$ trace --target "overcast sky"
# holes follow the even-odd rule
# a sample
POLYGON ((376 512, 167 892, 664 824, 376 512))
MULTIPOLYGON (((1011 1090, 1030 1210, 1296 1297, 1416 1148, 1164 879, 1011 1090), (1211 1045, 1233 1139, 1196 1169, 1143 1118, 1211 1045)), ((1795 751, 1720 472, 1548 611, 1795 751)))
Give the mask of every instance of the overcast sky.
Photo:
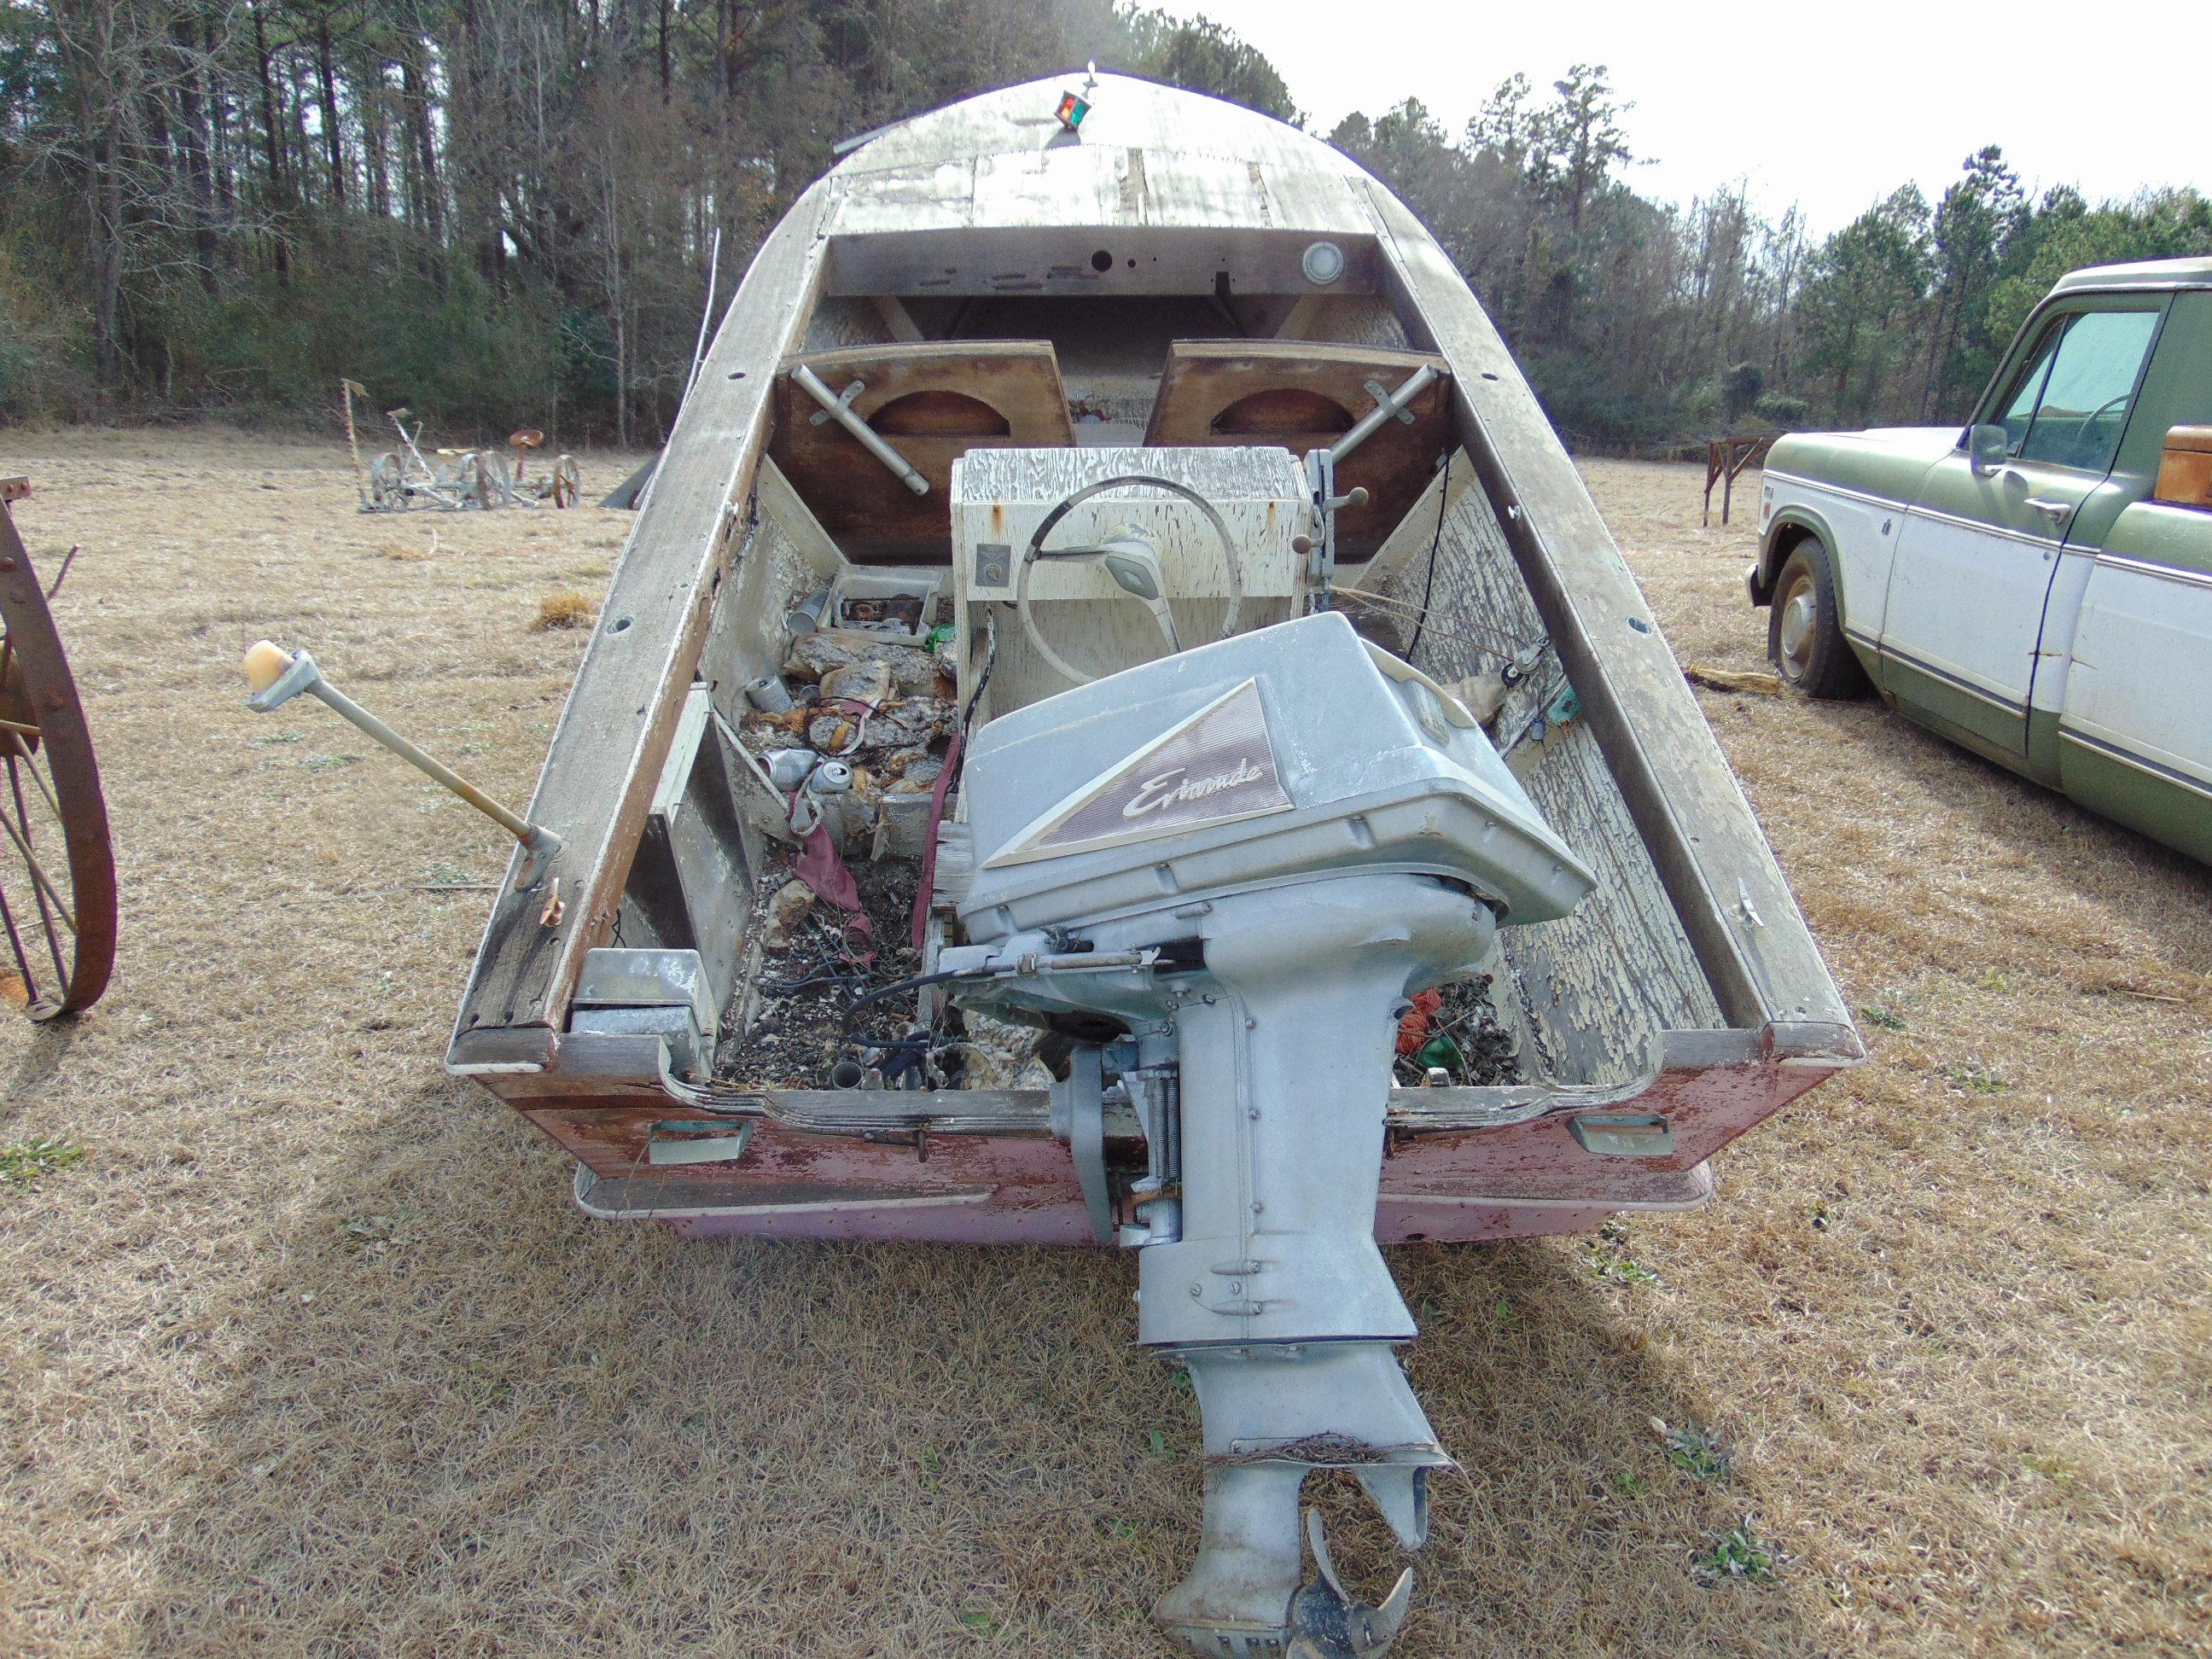
POLYGON ((2093 198, 2130 195, 2144 185, 2212 185, 2212 25, 2193 7, 2072 9, 1955 0, 1854 0, 1701 7, 1596 0, 1519 0, 1509 6, 1424 0, 1152 0, 1171 14, 1209 15, 1267 53, 1321 137, 1352 110, 1374 114, 1418 96, 1455 136, 1498 82, 1519 70, 1542 92, 1578 60, 1608 64, 1619 94, 1636 106, 1625 122, 1635 153, 1657 159, 1632 171, 1633 187, 1644 195, 1676 201, 1746 179, 1755 201, 1771 214, 1800 202, 1816 232, 1834 230, 1901 182, 1916 179, 1933 203, 1973 149, 1996 142, 2032 191, 2071 182, 2093 198), (1711 27, 1725 10, 1735 26, 1711 27))

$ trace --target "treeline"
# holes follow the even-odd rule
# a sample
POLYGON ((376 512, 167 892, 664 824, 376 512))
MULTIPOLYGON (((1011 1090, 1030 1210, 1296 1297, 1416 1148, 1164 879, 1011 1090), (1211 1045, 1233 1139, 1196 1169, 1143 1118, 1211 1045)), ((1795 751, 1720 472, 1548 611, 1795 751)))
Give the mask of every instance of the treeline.
MULTIPOLYGON (((721 233, 723 297, 769 225, 849 136, 981 89, 1092 60, 1300 120, 1291 91, 1267 58, 1217 25, 1091 0, 0 0, 0 420, 327 410, 341 375, 367 383, 374 406, 406 402, 445 431, 541 424, 562 434, 656 441, 672 416, 690 361, 713 236, 721 233)), ((1835 235, 1813 240, 1794 211, 1771 221, 1729 190, 1677 208, 1636 193, 1627 116, 1601 67, 1580 66, 1542 94, 1516 76, 1455 136, 1412 102, 1328 135, 1405 196, 1461 262, 1570 437, 1589 447, 1659 447, 1747 424, 1957 417, 2033 300, 2059 270, 2097 259, 2212 251, 2212 210, 2189 191, 2094 206, 2063 190, 2030 204, 1995 148, 1980 153, 1933 207, 1908 186, 1835 235)))
POLYGON ((1095 58, 1281 100, 1273 70, 1219 30, 1114 9, 1107 0, 0 0, 0 415, 79 417, 110 410, 325 408, 343 374, 444 424, 502 429, 519 422, 653 439, 671 416, 691 356, 714 233, 723 233, 723 296, 777 215, 832 161, 836 140, 989 87, 1095 58))
POLYGON ((1455 140, 1415 101, 1374 119, 1355 114, 1329 137, 1395 188, 1454 254, 1570 441, 1587 448, 1655 449, 1733 432, 1816 424, 1942 423, 1963 419, 2032 306, 2066 270, 2114 260, 2212 253, 2212 204, 2191 189, 2148 191, 2131 201, 2091 205, 2074 189, 2054 188, 2033 203, 1996 145, 1977 152, 1932 207, 1916 185, 1902 186, 1841 230, 1815 240, 1795 208, 1771 218, 1754 210, 1742 189, 1722 189, 1681 207, 1652 202, 1632 190, 1627 114, 1600 65, 1578 65, 1540 96, 1521 75, 1504 82, 1455 140))

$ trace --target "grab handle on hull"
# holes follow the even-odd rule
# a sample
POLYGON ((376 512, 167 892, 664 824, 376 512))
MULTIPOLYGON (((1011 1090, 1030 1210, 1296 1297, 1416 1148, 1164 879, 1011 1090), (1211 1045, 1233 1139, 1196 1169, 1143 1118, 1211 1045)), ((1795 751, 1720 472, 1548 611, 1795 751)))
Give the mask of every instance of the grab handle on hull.
POLYGON ((833 419, 856 439, 916 495, 927 495, 930 488, 927 480, 851 409, 851 400, 864 389, 864 382, 854 381, 842 395, 832 392, 810 366, 801 363, 791 370, 793 380, 823 407, 813 418, 817 422, 833 419))
POLYGON ((1332 463, 1340 464, 1393 416, 1411 421, 1408 405, 1425 390, 1441 377, 1433 364, 1424 364, 1395 391, 1383 397, 1377 383, 1369 382, 1369 391, 1377 398, 1376 406, 1340 437, 1328 451, 1332 463))

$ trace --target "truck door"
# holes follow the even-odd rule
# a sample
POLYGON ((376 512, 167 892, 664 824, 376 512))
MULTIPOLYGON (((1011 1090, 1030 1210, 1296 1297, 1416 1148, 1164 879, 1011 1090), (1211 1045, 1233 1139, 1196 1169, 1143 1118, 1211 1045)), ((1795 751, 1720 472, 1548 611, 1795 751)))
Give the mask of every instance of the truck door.
POLYGON ((2079 508, 2109 472, 2162 310, 2165 296, 2089 295, 2049 311, 1977 419, 2005 427, 2010 441, 2005 465, 1978 475, 1964 444, 1927 472, 1899 532, 1880 647, 1883 685, 1917 714, 1968 745, 2014 765, 2026 763, 2030 697, 2045 605, 2058 557, 2079 508))
MULTIPOLYGON (((2175 296, 2113 473, 2133 501, 2116 516, 2094 560, 2066 562, 2087 566, 2060 708, 2057 761, 2063 788, 2076 799, 2207 861, 2212 861, 2212 510, 2183 492, 2170 501, 2151 499, 2163 451, 2176 428, 2190 431, 2183 447, 2202 442, 2193 433, 2212 430, 2212 292, 2197 290, 2175 296)), ((2039 710, 2051 707, 2051 696, 2039 675, 2034 692, 2039 710)), ((2053 592, 2052 627, 2059 621, 2061 594, 2053 592)))

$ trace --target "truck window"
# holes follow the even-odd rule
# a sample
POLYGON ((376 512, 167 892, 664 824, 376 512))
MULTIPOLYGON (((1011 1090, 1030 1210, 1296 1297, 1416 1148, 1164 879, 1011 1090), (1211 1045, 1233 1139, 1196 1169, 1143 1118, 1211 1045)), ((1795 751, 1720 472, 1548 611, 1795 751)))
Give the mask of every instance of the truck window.
POLYGON ((2130 401, 2161 314, 2156 309, 2085 312, 2071 319, 2060 338, 2026 433, 2014 452, 2022 458, 2101 474, 2109 471, 2125 424, 2130 401))
POLYGON ((2019 456, 2032 424, 2068 319, 2060 319, 2047 326, 2038 350, 2019 377, 2000 417, 2008 433, 2009 453, 2019 456))

